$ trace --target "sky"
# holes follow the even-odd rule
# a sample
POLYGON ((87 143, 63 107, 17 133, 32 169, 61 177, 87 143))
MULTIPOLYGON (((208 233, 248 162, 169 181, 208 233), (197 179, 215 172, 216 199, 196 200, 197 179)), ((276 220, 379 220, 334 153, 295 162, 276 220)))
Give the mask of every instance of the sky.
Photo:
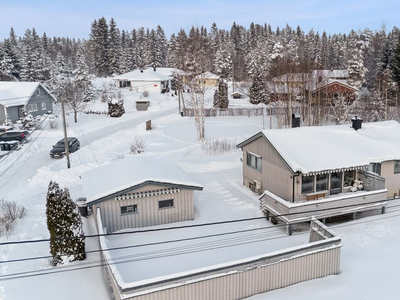
POLYGON ((8 37, 11 26, 18 36, 22 36, 27 28, 34 28, 41 35, 45 32, 50 37, 89 38, 91 21, 103 17, 109 20, 113 17, 119 29, 130 30, 143 27, 152 29, 161 24, 168 38, 172 33, 176 33, 182 28, 187 31, 193 26, 203 26, 209 29, 212 23, 216 23, 219 29, 230 29, 234 22, 248 28, 252 21, 257 24, 271 24, 273 29, 285 27, 287 23, 295 29, 298 24, 306 32, 312 29, 321 33, 325 30, 328 34, 341 33, 347 33, 352 29, 356 30, 363 29, 367 27, 372 30, 380 30, 383 24, 388 32, 395 26, 400 27, 400 0, 259 0, 221 0, 185 1, 171 0, 167 1, 155 0, 106 1, 102 0, 34 0, 0 0, 0 41, 8 37))

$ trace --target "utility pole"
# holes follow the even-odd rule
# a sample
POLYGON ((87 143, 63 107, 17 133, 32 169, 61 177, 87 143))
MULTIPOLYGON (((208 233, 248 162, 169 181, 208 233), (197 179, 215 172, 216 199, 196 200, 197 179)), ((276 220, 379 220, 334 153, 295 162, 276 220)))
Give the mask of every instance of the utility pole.
POLYGON ((65 151, 67 162, 67 167, 68 169, 71 168, 69 156, 69 146, 68 142, 66 126, 65 113, 64 101, 64 97, 65 96, 61 95, 61 101, 63 120, 64 138, 65 151))

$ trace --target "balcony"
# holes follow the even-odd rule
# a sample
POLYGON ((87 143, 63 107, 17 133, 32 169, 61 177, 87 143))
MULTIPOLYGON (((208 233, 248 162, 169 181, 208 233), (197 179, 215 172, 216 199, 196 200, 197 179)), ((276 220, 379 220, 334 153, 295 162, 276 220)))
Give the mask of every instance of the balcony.
POLYGON ((385 179, 372 172, 362 171, 357 175, 364 183, 364 189, 356 192, 349 192, 323 197, 315 197, 315 200, 308 197, 307 200, 295 203, 287 201, 266 190, 260 198, 260 208, 265 214, 275 216, 287 224, 291 224, 309 221, 314 217, 320 219, 369 210, 381 208, 387 206, 387 190, 385 187, 385 179))

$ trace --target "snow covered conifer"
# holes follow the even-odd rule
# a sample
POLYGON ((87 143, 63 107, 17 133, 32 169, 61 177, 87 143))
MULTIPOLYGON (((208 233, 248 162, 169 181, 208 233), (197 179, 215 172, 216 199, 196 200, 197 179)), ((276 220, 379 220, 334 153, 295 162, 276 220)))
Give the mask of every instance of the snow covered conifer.
POLYGON ((84 236, 81 218, 77 207, 70 197, 68 189, 60 189, 58 183, 51 181, 49 184, 46 202, 46 206, 47 226, 50 233, 50 252, 53 258, 53 264, 56 265, 61 264, 66 261, 71 262, 77 260, 83 260, 86 258, 84 236))
POLYGON ((253 82, 250 88, 250 102, 253 104, 257 104, 262 103, 266 101, 266 92, 264 80, 263 76, 258 72, 256 72, 256 73, 253 77, 253 82))
POLYGON ((228 108, 229 104, 228 93, 228 87, 226 82, 222 79, 219 80, 218 89, 217 88, 214 95, 214 99, 213 106, 216 108, 220 108, 224 109, 228 108))
POLYGON ((118 99, 118 100, 115 104, 112 100, 108 101, 108 115, 111 117, 120 117, 125 113, 124 106, 123 107, 124 102, 123 99, 118 99))

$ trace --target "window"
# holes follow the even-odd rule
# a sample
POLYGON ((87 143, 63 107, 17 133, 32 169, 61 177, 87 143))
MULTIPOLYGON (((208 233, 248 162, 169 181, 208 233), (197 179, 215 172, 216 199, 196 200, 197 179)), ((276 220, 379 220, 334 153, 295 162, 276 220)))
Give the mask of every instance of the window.
POLYGON ((368 171, 374 172, 375 173, 379 175, 381 175, 381 163, 370 163, 369 168, 368 166, 368 171))
POLYGON ((330 194, 332 195, 337 194, 342 192, 342 172, 334 172, 336 173, 331 173, 331 183, 330 194))
POLYGON ((303 176, 302 179, 302 194, 311 193, 315 192, 314 191, 314 176, 303 176))
POLYGON ((46 102, 42 102, 41 105, 42 110, 46 110, 46 102))
POLYGON ((344 174, 344 186, 352 186, 353 182, 356 178, 355 179, 356 175, 356 173, 353 169, 353 171, 345 171, 344 174))
POLYGON ((164 208, 173 207, 174 203, 173 204, 173 199, 168 199, 170 200, 163 200, 158 202, 159 204, 159 209, 164 208))
POLYGON ((28 104, 28 108, 27 106, 29 112, 32 112, 33 111, 33 107, 32 104, 28 104))
POLYGON ((317 192, 324 191, 328 189, 328 174, 321 174, 316 176, 316 190, 317 192))
POLYGON ((396 160, 398 161, 395 161, 394 168, 394 174, 399 174, 400 172, 400 160, 396 160))
POLYGON ((36 96, 40 96, 40 89, 38 89, 40 88, 36 89, 35 94, 36 96))
POLYGON ((122 206, 120 207, 121 211, 121 215, 122 214, 137 213, 138 212, 137 207, 137 205, 130 205, 128 206, 122 206))
POLYGON ((262 161, 261 157, 257 155, 250 152, 247 152, 247 165, 261 172, 262 170, 262 161))
POLYGON ((27 106, 29 112, 33 112, 38 111, 37 104, 38 103, 34 103, 32 104, 28 104, 28 108, 27 106))

